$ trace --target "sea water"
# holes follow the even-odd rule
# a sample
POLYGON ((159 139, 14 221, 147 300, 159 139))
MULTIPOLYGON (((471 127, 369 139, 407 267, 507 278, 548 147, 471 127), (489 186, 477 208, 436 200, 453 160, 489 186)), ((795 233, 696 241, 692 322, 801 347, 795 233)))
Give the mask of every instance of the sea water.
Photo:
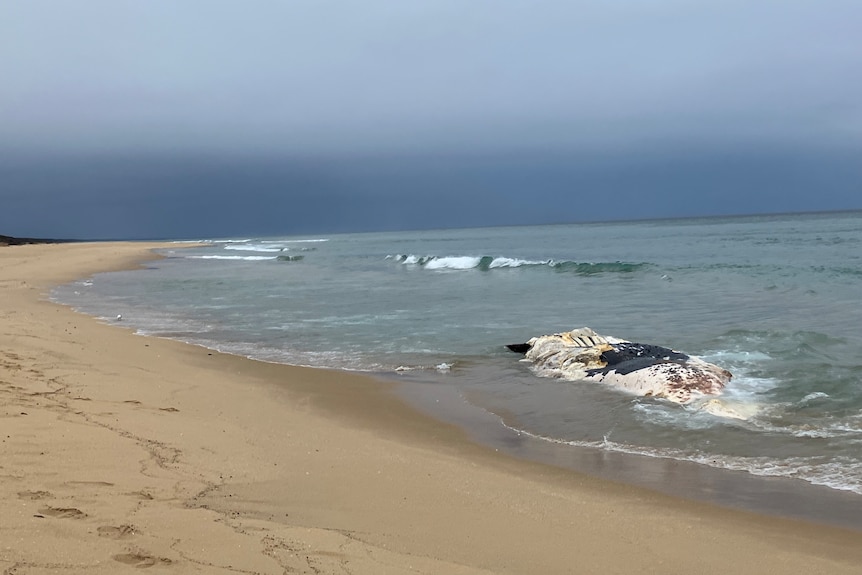
POLYGON ((141 270, 105 273, 58 288, 53 298, 109 321, 118 315, 141 334, 173 338, 223 351, 274 362, 372 372, 401 379, 407 385, 448 387, 465 403, 502 427, 562 449, 591 449, 606 453, 620 452, 797 480, 862 495, 862 211, 845 213, 743 217, 286 237, 208 239, 202 247, 177 246, 141 270), (605 385, 539 377, 503 345, 587 325, 604 335, 670 347, 714 362, 735 374, 720 400, 742 416, 733 419, 655 398, 638 397, 605 385))

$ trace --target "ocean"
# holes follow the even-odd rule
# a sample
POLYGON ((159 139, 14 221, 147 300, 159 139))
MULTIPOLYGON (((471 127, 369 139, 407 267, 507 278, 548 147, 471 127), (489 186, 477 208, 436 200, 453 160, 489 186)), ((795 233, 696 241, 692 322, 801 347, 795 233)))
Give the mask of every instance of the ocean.
POLYGON ((472 419, 555 451, 554 461, 567 460, 566 453, 590 453, 593 460, 620 454, 797 481, 862 497, 862 212, 824 213, 404 232, 206 239, 202 247, 178 244, 141 270, 104 273, 57 288, 51 298, 109 322, 121 314, 123 324, 144 335, 166 337, 271 362, 369 372, 400 381, 426 410, 470 428, 472 419), (635 396, 606 385, 541 377, 504 345, 583 326, 618 338, 670 347, 720 365, 735 374, 720 399, 745 417, 729 418, 654 398, 635 396))

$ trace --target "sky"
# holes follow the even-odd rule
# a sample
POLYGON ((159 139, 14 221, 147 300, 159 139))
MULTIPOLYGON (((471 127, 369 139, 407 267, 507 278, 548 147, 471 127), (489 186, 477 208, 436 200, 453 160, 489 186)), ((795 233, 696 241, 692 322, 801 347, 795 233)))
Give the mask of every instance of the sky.
POLYGON ((529 224, 862 208, 862 4, 857 0, 721 0, 507 1, 503 0, 365 1, 86 0, 0 0, 0 234, 91 239, 193 238, 529 224))

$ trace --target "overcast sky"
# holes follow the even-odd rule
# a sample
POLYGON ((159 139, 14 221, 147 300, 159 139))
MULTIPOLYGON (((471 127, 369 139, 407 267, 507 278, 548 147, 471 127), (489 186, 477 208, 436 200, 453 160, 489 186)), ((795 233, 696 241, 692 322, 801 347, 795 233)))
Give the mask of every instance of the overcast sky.
POLYGON ((862 3, 857 0, 678 0, 550 1, 460 0, 332 2, 328 1, 0 0, 0 233, 11 235, 98 238, 203 237, 487 225, 862 208, 862 3))

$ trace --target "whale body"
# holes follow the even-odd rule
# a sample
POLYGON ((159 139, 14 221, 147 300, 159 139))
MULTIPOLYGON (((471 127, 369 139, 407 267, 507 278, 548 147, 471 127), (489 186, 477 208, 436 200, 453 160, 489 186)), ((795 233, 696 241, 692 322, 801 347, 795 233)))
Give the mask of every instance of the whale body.
POLYGON ((566 332, 534 337, 525 343, 506 345, 510 350, 523 354, 533 370, 538 375, 574 381, 583 380, 611 385, 638 395, 662 398, 681 404, 687 404, 698 398, 719 395, 733 376, 729 371, 700 359, 665 347, 631 342, 613 337, 600 335, 587 327, 566 332))

